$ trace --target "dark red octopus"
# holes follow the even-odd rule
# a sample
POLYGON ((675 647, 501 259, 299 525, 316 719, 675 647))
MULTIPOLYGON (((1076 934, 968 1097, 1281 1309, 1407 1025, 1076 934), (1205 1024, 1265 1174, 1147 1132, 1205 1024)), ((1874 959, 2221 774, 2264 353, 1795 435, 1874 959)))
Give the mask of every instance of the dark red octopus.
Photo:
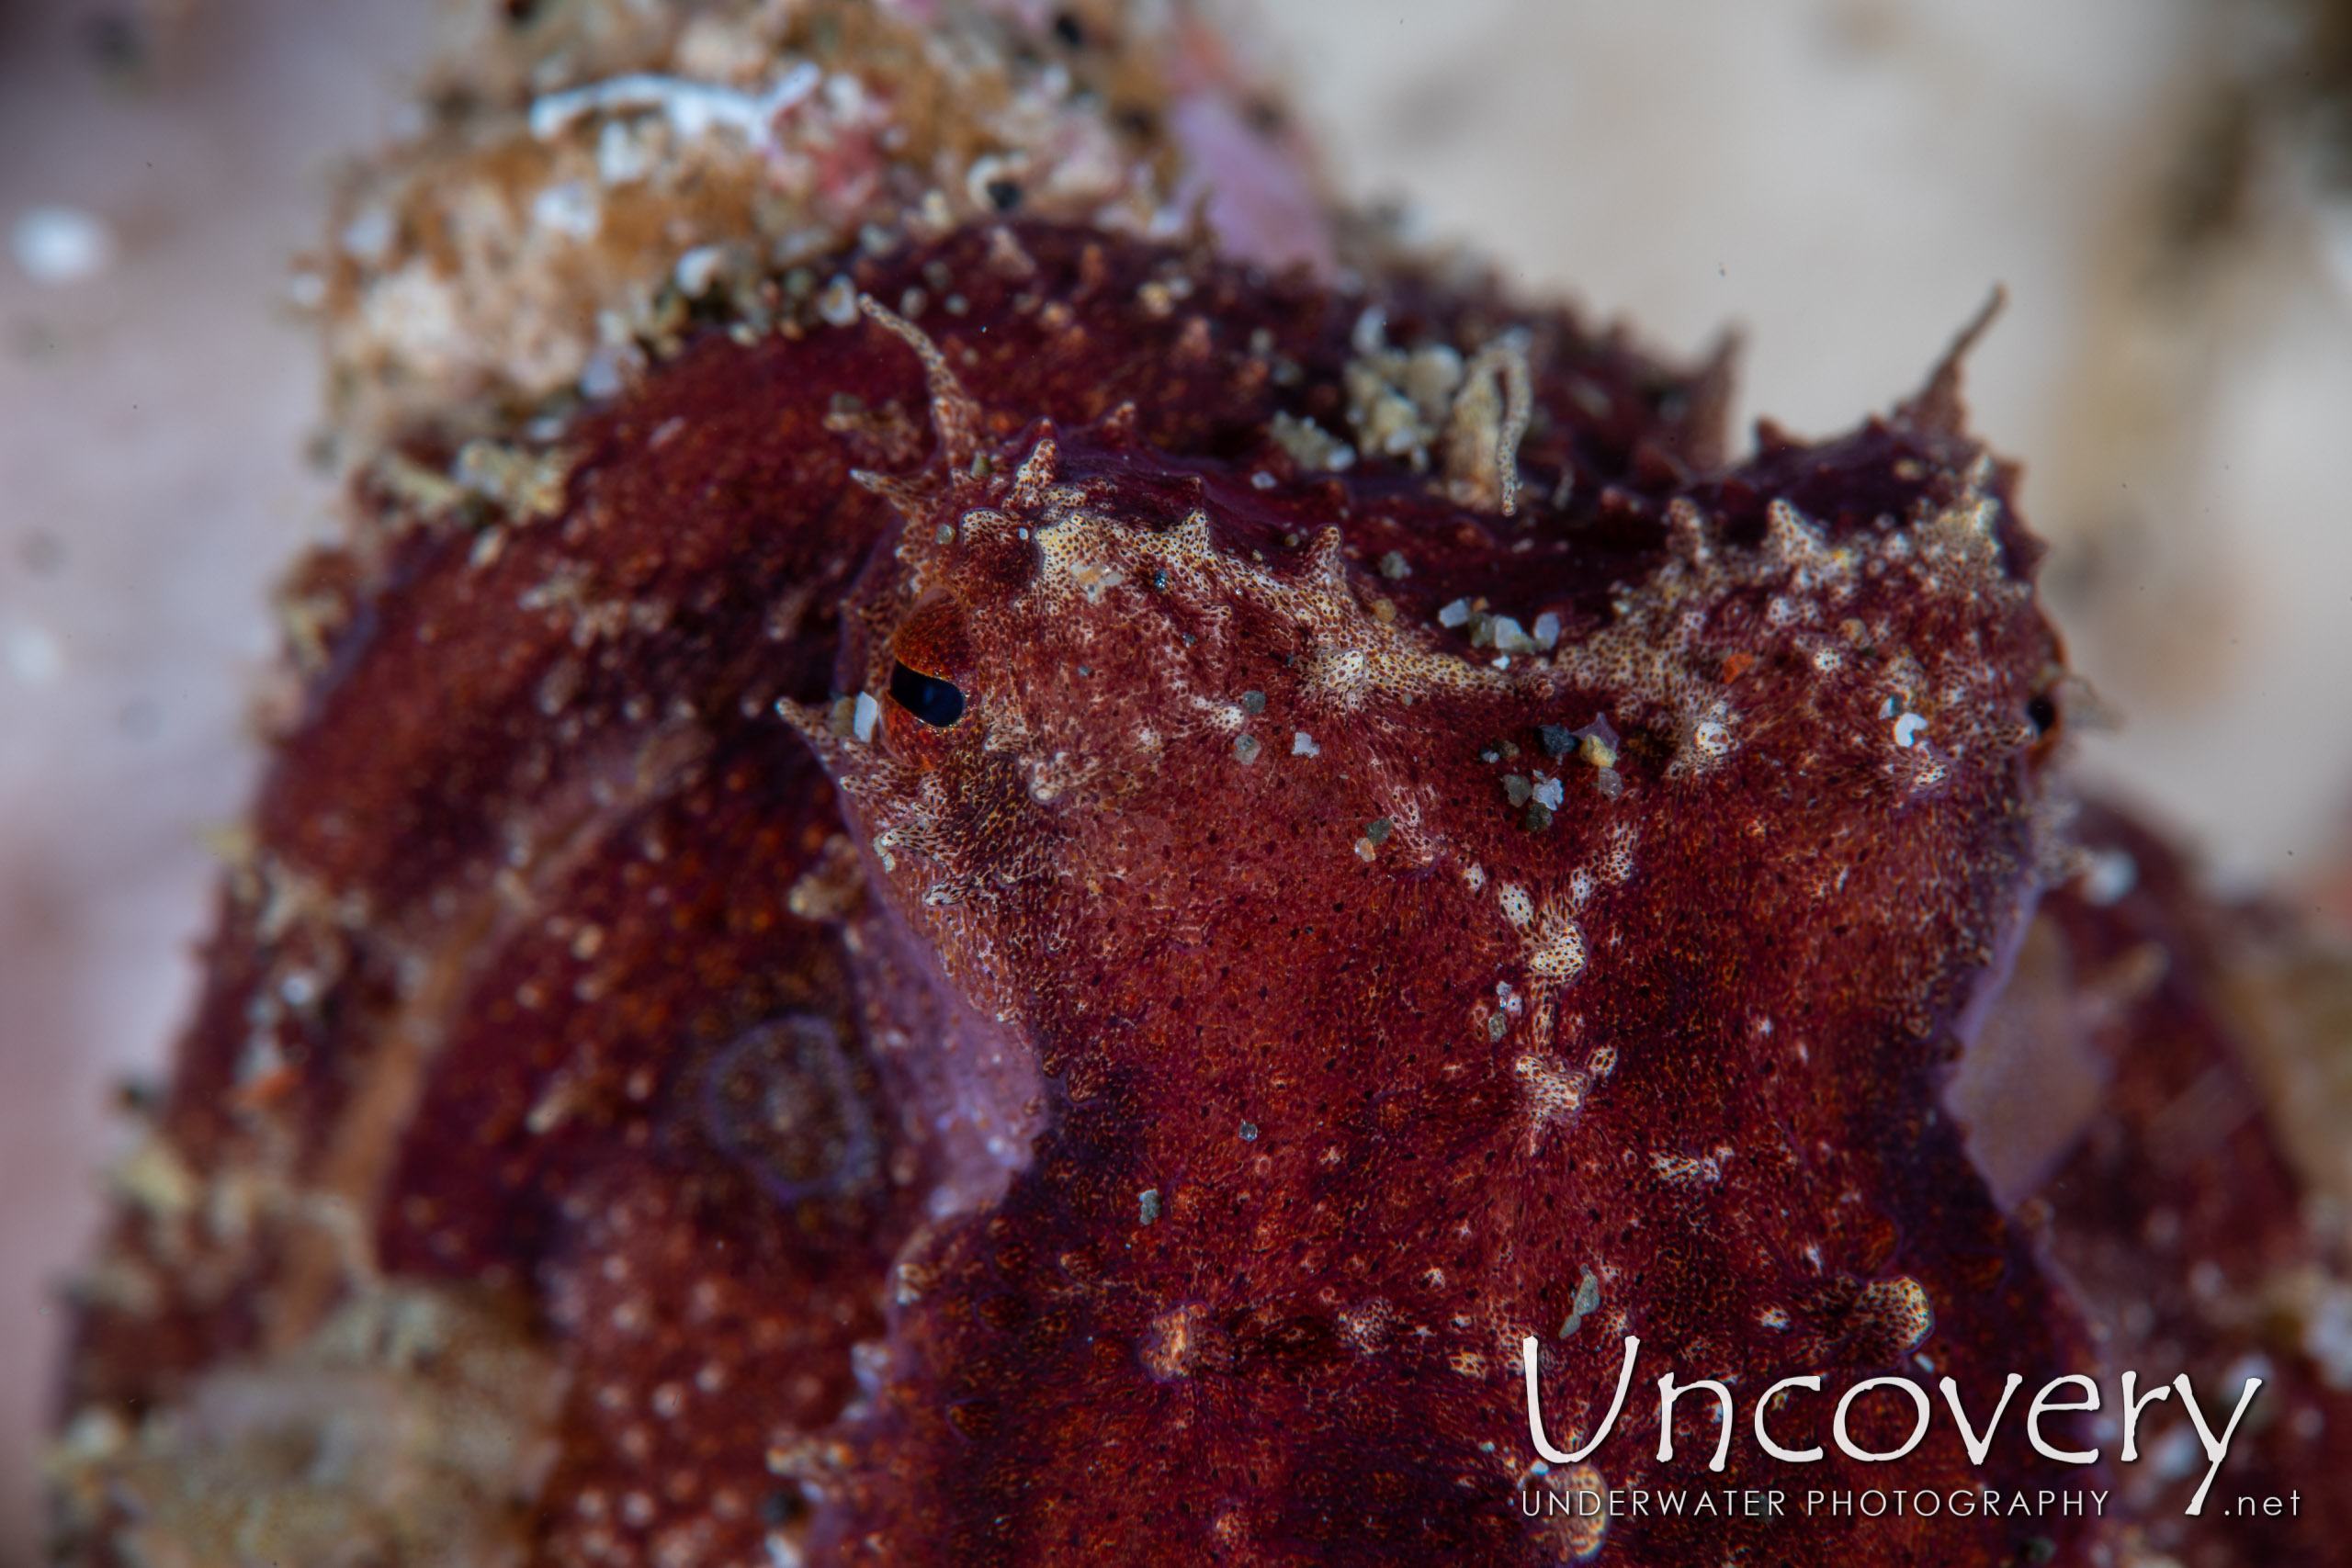
MULTIPOLYGON (((1996 986, 2064 831, 2048 795, 2062 659, 2029 591, 2037 550, 2008 506, 2009 476, 1962 432, 1951 368, 1895 415, 1818 446, 1779 435, 1724 469, 1722 371, 1677 373, 1565 316, 1403 275, 1344 292, 1136 240, 1032 225, 855 264, 858 286, 886 306, 944 264, 966 310, 694 341, 620 400, 577 415, 560 515, 420 514, 381 490, 361 538, 305 568, 331 649, 276 754, 155 1135, 199 1188, 275 1193, 243 1230, 134 1205, 109 1247, 153 1292, 85 1306, 68 1411, 169 1409, 225 1365, 289 1365, 354 1293, 404 1288, 482 1304, 549 1366, 551 1465, 488 1509, 530 1562, 1554 1562, 1588 1546, 1520 1513, 1532 1458, 1516 1347, 1536 1335, 1554 1434, 1592 1419, 1631 1332, 1645 1361, 1599 1468, 1611 1487, 2028 1489, 2087 1483, 2006 1437, 1976 1469, 1943 1421, 1901 1465, 1778 1465, 1747 1438, 1748 1402, 1782 1375, 1955 1377, 1981 1411, 2005 1376, 2101 1369, 2083 1295, 2143 1288, 2113 1253, 2157 1199, 2129 1179, 2131 1111, 2064 1168, 2042 1231, 2005 1219, 1939 1099, 1972 1006, 1996 986), (1344 438, 1372 307, 1385 344, 1516 346, 1532 395, 1512 514, 1396 453, 1315 470, 1275 415, 1344 438), (1656 1459, 1656 1375, 1724 1378, 1741 1400, 1727 1470, 1711 1472, 1712 1406, 1685 1402, 1671 1465, 1656 1459), (1618 739, 1609 763, 1562 740, 1600 714, 1618 739)), ((1618 1518, 1600 1562, 2085 1562, 2140 1524, 2117 1517, 1618 1518)), ((91 1562, 180 1527, 113 1492, 77 1516, 70 1548, 91 1562)), ((2209 1529, 2201 1562, 2323 1562, 2330 1538, 2310 1525, 2256 1540, 2209 1529)), ((2048 916, 2084 952, 2149 905, 2098 911, 2060 897, 2048 916)), ((1854 1430, 1891 1447, 1909 1416, 1887 1400, 1854 1430)), ((1784 1444, 1822 1440, 1820 1403, 1780 1418, 1784 1444)), ((2319 1457, 2266 1444, 2260 1464, 2309 1477, 2319 1457)))

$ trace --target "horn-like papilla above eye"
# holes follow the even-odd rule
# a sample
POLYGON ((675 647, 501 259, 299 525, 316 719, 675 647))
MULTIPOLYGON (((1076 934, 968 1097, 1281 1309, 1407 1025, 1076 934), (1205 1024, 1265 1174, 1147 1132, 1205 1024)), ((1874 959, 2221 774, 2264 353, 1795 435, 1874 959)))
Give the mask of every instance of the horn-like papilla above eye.
POLYGON ((945 728, 956 723, 963 715, 966 704, 963 691, 951 681, 923 674, 901 661, 895 663, 889 688, 892 697, 920 722, 936 728, 945 728))

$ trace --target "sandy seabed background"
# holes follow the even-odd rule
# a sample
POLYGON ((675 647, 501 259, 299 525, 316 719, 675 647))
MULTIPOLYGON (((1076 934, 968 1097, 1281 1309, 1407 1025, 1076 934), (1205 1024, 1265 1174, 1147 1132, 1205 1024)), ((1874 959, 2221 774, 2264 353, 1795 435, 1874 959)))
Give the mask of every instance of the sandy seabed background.
MULTIPOLYGON (((1424 232, 1474 242, 1529 293, 1566 293, 1593 316, 1628 319, 1657 349, 1694 356, 1726 325, 1746 334, 1741 412, 1824 434, 1905 394, 1996 281, 2012 302, 1969 368, 1975 423, 1998 449, 2025 462, 2024 512, 2056 547, 2043 582, 2075 662, 2122 726, 2084 743, 2085 775, 2183 832, 2227 889, 2264 888, 2352 930, 2352 200, 2295 111, 2265 108, 2263 40, 2326 0, 1266 0, 1234 8, 1324 141, 1342 192, 1405 199, 1424 232)), ((84 1251, 125 1125, 108 1110, 115 1084, 158 1072, 194 990, 213 875, 203 831, 236 818, 259 765, 247 716, 276 647, 266 593, 299 546, 334 529, 334 486, 304 457, 320 412, 316 355, 285 281, 291 255, 318 241, 335 164, 390 135, 431 39, 428 0, 0 0, 0 237, 59 204, 96 218, 111 241, 104 265, 71 282, 0 255, 0 1568, 36 1558, 38 1438, 63 1324, 55 1292, 84 1251)))

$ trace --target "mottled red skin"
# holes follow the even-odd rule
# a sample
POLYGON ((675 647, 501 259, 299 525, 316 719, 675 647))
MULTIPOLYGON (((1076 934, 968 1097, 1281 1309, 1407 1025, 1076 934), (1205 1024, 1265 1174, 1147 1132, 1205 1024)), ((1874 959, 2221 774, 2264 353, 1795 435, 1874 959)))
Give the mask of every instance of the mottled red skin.
MULTIPOLYGON (((1190 739, 1147 775, 1123 772, 1042 809, 1024 797, 975 716, 906 761, 946 782, 938 860, 970 918, 926 918, 926 869, 882 879, 951 962, 1003 977, 1057 1096, 1052 1125, 997 1214, 919 1250, 921 1303, 898 1316, 895 1369, 828 1537, 846 1559, 1023 1562, 1244 1555, 1257 1561, 1537 1560, 1509 1485, 1526 1461, 1522 1400, 1488 1322, 1453 1330, 1450 1315, 1498 1307, 1541 1333, 1566 1317, 1583 1266, 1614 1263, 1630 1326, 1689 1376, 1730 1373, 1749 1397, 1783 1372, 1882 1371, 1904 1347, 1852 1310, 1866 1280, 1904 1273, 1923 1282, 1946 1329, 1926 1354, 1973 1390, 2066 1356, 2069 1316, 2005 1229, 1931 1107, 1951 1021, 2025 877, 2032 747, 1996 754, 1935 799, 1878 817, 1887 789, 1859 757, 1823 764, 1795 660, 1752 658, 1734 679, 1760 728, 1724 783, 1679 790, 1658 778, 1672 739, 1627 728, 1625 812, 1665 847, 1656 893, 1625 918, 1606 986, 1571 985, 1586 1049, 1617 1047, 1617 1075, 1575 1125, 1528 1148, 1510 1057, 1474 1032, 1471 1005, 1510 964, 1440 873, 1476 860, 1494 874, 1560 881, 1610 814, 1582 776, 1547 838, 1522 829, 1477 748, 1623 706, 1607 689, 1533 704, 1440 694, 1326 731, 1320 767, 1276 775, 1309 643, 1269 615, 1219 656, 1203 632, 1195 687, 1264 693, 1272 754, 1245 773, 1222 736, 1190 739), (1347 852, 1363 825, 1419 789, 1460 822, 1451 864, 1368 867, 1347 852), (1402 1343, 1368 1357, 1341 1344, 1338 1314, 1376 1297, 1395 1303, 1402 1343), (1739 1149, 1718 1190, 1662 1190, 1650 1158, 1739 1149), (1792 885, 1834 857, 1854 884, 1825 912, 1792 885), (1145 1365, 1174 1321, 1197 1342, 1176 1376, 1145 1365), (1349 784, 1351 768, 1386 763, 1388 794, 1349 784), (1163 1193, 1166 1218, 1139 1224, 1141 1190, 1163 1193), (1490 1373, 1465 1379, 1448 1357, 1483 1352, 1490 1373), (1058 873, 989 875, 990 856, 1058 873), (1918 878, 1921 863, 1957 871, 1957 887, 1918 878), (1767 1303, 1789 1311, 1787 1329, 1758 1325, 1767 1303), (1748 1026, 1768 1015, 1785 1032, 1759 1043, 1748 1026)), ((1164 530, 1203 506, 1218 549, 1305 577, 1298 542, 1343 515, 1349 557, 1411 550, 1408 582, 1356 579, 1418 624, 1455 594, 1493 592, 1521 615, 1566 610, 1572 638, 1607 615, 1594 602, 1659 553, 1656 503, 1620 490, 1586 525, 1534 526, 1535 549, 1506 555, 1512 528, 1436 505, 1395 479, 1258 488, 1113 434, 1060 435, 1058 474, 1136 530, 1164 530)), ((1768 497, 1790 498, 1838 540, 1951 494, 1974 448, 1929 428, 1876 427, 1829 449, 1776 445, 1747 472, 1699 493, 1731 549, 1754 548, 1768 497)), ((1671 1562, 1742 1544, 1762 1560, 1908 1552, 1998 1562, 2067 1527, 1982 1520, 1917 1527, 1782 1522, 1620 1527, 1617 1560, 1671 1562)), ((1166 714, 1148 652, 1110 638, 1057 646, 1050 622, 971 655, 970 705, 1091 704, 1108 735, 1166 714)), ((1992 638, 2019 719, 2055 652, 2030 608, 1962 603, 1960 622, 1992 638)), ((945 592, 975 613, 1031 570, 1002 538, 947 570, 945 592)), ((1905 1484, 2024 1483, 2013 1452, 1979 1477, 1943 1434, 1905 1466, 1905 1484)), ((1624 1438, 1602 1457, 1612 1484, 1649 1484, 1654 1398, 1637 1388, 1624 1438)), ((1607 1383, 1618 1341, 1592 1332, 1561 1349, 1555 1401, 1607 1383)), ((1001 482, 963 485, 910 521, 911 535, 989 503, 1029 518, 1001 482)), ((1962 635, 1938 605, 1868 604, 1919 641, 1962 635)), ((864 622, 887 634, 902 575, 886 563, 860 592, 864 622)), ((1720 1479, 1731 1485, 1792 1482, 1749 1450, 1720 1479)), ((1801 1476, 1825 1489, 1881 1479, 1839 1460, 1801 1476)), ((852 639, 843 683, 873 685, 881 655, 852 639)), ((1153 614, 1134 581, 1103 611, 1112 619, 1153 614)), ((1001 474, 1030 451, 1031 432, 995 454, 1001 474)))
POLYGON ((2086 1000, 2085 1032, 2112 1074, 2099 1112, 2031 1209, 2046 1255, 2078 1291, 2103 1330, 2102 1357, 2109 1368, 2138 1370, 2142 1390, 2188 1371, 2211 1410, 2233 1396, 2242 1359, 2259 1355, 2266 1385, 2197 1519, 2183 1513, 2206 1468, 2170 1483, 2120 1467, 2116 1473, 2148 1545, 2196 1568, 2240 1564, 2281 1568, 2341 1563, 2352 1529, 2352 1392, 2327 1386, 2288 1314, 2262 1302, 2264 1283, 2328 1260, 2304 1219, 2302 1182, 2282 1156, 2247 1066, 2245 1043, 2228 1000, 2231 939, 2280 914, 2220 905, 2199 889, 2180 856, 2155 835, 2113 809, 2092 808, 2075 829, 2086 847, 2129 853, 2137 871, 2132 887, 2113 904, 2095 905, 2073 884, 2050 895, 2042 911, 2062 933, 2076 985, 2086 1000), (2298 1514, 2233 1516, 2239 1496, 2285 1498, 2301 1492, 2298 1514), (2199 1290, 2194 1270, 2208 1264, 2219 1277, 2199 1290))
MULTIPOLYGON (((944 259, 970 310, 923 321, 983 420, 949 485, 913 354, 873 323, 739 345, 714 333, 579 424, 565 514, 509 531, 493 559, 449 521, 384 530, 311 574, 348 592, 347 616, 255 812, 261 864, 297 870, 350 914, 274 926, 254 877, 235 882, 161 1128, 198 1172, 283 1136, 305 1178, 355 1196, 388 1275, 492 1282, 529 1301, 576 1376, 537 1529, 541 1562, 617 1561, 690 1524, 712 1561, 757 1561, 763 1533, 810 1506, 817 1561, 906 1563, 1547 1562, 1515 1509, 1529 1448, 1510 1326, 1543 1336, 1553 1432, 1614 1376, 1622 1332, 1645 1341, 1635 1393, 1599 1462, 1611 1485, 2036 1486, 2080 1483, 2009 1437, 1974 1471, 1944 1421, 1902 1465, 1782 1467, 1757 1454, 1747 1404, 1778 1376, 1819 1371, 1831 1394, 1905 1354, 1870 1283, 1916 1280, 1937 1319, 1917 1353, 1982 1403, 2002 1382, 2095 1365, 2074 1305, 1991 1202, 1937 1100, 1961 1016, 2031 882, 2039 773, 2053 744, 2026 716, 2058 671, 2054 642, 2024 592, 2035 553, 1939 389, 1905 416, 1817 447, 1782 441, 1718 479, 1720 378, 1678 376, 1549 314, 1405 279, 1385 287, 1391 342, 1476 344, 1523 323, 1541 414, 1519 455, 1529 502, 1516 520, 1464 511, 1395 464, 1301 476, 1267 435, 1277 408, 1343 426, 1339 375, 1362 299, 1099 234, 1023 229, 1029 275, 975 233, 858 272, 882 301, 944 259), (1776 498, 1863 553, 1986 486, 1984 592, 1908 593, 1872 578, 1857 608, 1891 630, 1849 649, 1857 681, 1894 649, 1973 649, 1972 703, 2001 728, 1924 789, 1896 780, 1877 707, 1847 701, 1764 628, 1764 591, 1731 590, 1692 648, 1743 716, 1736 750, 1702 778, 1666 777, 1687 741, 1607 687, 1442 691, 1335 714, 1306 689, 1302 633, 1245 595, 1180 673, 1200 690, 1265 694, 1261 761, 1165 705, 1175 667, 1132 626, 1170 637, 1193 608, 1132 579, 1068 621, 1023 620, 1035 552, 956 545, 920 594, 896 548, 984 505, 1027 516, 1012 476, 1047 428, 1056 473, 1119 532, 1156 539, 1204 509, 1216 556, 1281 593, 1312 577, 1320 530, 1339 528, 1344 601, 1391 600, 1401 647, 1466 656, 1431 614, 1459 595, 1590 638, 1670 570, 1667 502, 1691 501, 1717 559, 1757 561, 1776 498), (711 1134, 703 1086, 729 1043, 778 1016, 829 1023, 876 1144, 861 1177, 784 1203, 711 1134), (1468 863, 1554 898, 1613 822, 1640 826, 1637 878, 1594 896, 1588 967, 1554 994, 1567 1061, 1616 1051, 1574 1117, 1530 1131, 1511 1029, 1489 1039, 1498 976, 1539 994, 1468 863), (1615 802, 1573 761, 1556 821, 1530 832, 1479 751, 1600 711, 1624 735, 1615 802), (990 1165, 939 1122, 977 1040, 1035 1055, 1034 1158, 990 1165), (1038 759, 984 742, 1012 712, 1167 739, 1150 770, 1120 756, 1051 802, 1024 786, 1038 759), (886 701, 879 752, 824 733, 830 695, 887 686, 894 635, 908 662, 966 689, 967 723, 933 733, 886 701), (275 1026, 291 1070, 260 1086, 237 1081, 258 986, 305 943, 327 986, 275 1026), (1733 1377, 1742 1401, 1729 1471, 1711 1475, 1712 1412, 1689 1401, 1671 1467, 1655 1461, 1657 1374, 1733 1377), (786 903, 838 832, 856 845, 851 908, 803 919, 786 903), (425 1018, 413 1113, 367 1120, 400 1019, 425 1018), (927 779, 933 826, 886 871, 870 839, 875 815, 927 779), (1351 843, 1410 795, 1444 840, 1399 834, 1367 863, 1351 843), (1396 1319, 1369 1352, 1349 1342, 1340 1315, 1379 1297, 1396 1319), (1559 1341, 1582 1269, 1607 1264, 1601 1312, 1559 1341), (911 522, 849 479, 853 466, 899 475, 911 522), (1137 285, 1182 274, 1193 291, 1155 315, 1137 285), (1713 1157, 1714 1179, 1669 1184, 1653 1162, 1713 1157), (691 1390, 673 1416, 644 1415, 662 1384, 691 1390), (924 1219, 938 1186, 981 1207, 924 1219), (1322 746, 1311 768, 1286 756, 1295 726, 1322 746), (858 1381, 850 1347, 888 1341, 858 1381)), ((290 1224, 203 1291, 175 1262, 162 1314, 86 1312, 69 1403, 166 1403, 204 1366, 297 1342, 340 1286, 290 1224)), ((1805 1520, 1617 1523, 1604 1562, 1996 1562, 2070 1556, 2081 1526, 2063 1519, 1805 1520)), ((1783 1443, 1824 1438, 1827 1400, 1781 1418, 1783 1443)), ((157 1256, 137 1216, 115 1247, 157 1256)))

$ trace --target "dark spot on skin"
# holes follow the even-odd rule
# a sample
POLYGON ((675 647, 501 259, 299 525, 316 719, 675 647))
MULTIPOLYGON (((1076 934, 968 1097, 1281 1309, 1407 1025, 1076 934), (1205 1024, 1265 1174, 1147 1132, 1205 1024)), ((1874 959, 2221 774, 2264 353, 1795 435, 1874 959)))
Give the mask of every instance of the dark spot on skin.
POLYGON ((793 1205, 806 1199, 848 1195, 872 1184, 879 1165, 879 1147, 872 1118, 831 1024, 820 1017, 795 1015, 757 1026, 724 1048, 711 1062, 701 1085, 700 1108, 703 1128, 718 1148, 747 1169, 764 1191, 780 1204, 793 1205))
POLYGON ((2058 714, 2054 704, 2046 694, 2037 694, 2030 698, 2027 705, 2027 714, 2038 735, 2046 735, 2058 722, 2058 714))
POLYGON ((958 722, 965 712, 965 694, 954 682, 916 671, 902 662, 895 663, 889 688, 891 696, 911 715, 925 725, 944 729, 958 722))
POLYGON ((989 181, 985 188, 991 206, 999 212, 1010 212, 1019 205, 1022 197, 1022 187, 1017 182, 1008 179, 989 181))
POLYGON ((1085 30, 1080 21, 1073 13, 1063 11, 1055 17, 1051 27, 1055 36, 1066 47, 1076 49, 1084 47, 1087 41, 1085 30))

